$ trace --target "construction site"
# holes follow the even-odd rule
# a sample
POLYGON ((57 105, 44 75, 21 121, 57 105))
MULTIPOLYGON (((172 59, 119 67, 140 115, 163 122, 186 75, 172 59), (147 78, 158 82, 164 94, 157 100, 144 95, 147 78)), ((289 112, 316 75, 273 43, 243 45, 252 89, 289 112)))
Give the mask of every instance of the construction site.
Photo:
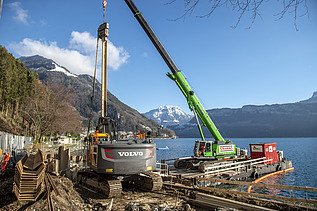
MULTIPOLYGON (((309 193, 317 193, 317 188, 280 185, 273 185, 261 183, 259 179, 252 182, 250 180, 228 179, 226 177, 240 174, 246 166, 242 166, 238 162, 234 165, 221 166, 215 165, 211 168, 202 172, 196 169, 177 169, 168 161, 158 162, 154 173, 162 177, 162 189, 150 191, 138 187, 132 182, 123 183, 119 194, 111 197, 107 196, 97 187, 88 186, 78 181, 78 171, 85 169, 87 160, 85 155, 75 155, 71 148, 65 149, 62 145, 57 150, 47 149, 45 155, 41 150, 35 149, 33 145, 29 145, 22 159, 13 165, 13 158, 1 175, 0 180, 1 210, 118 210, 242 210, 316 210, 317 203, 316 199, 277 196, 259 193, 259 189, 272 189, 302 191, 309 193)), ((253 166, 257 164, 249 164, 253 166)))
MULTIPOLYGON (((100 117, 94 125, 89 118, 87 134, 82 140, 71 144, 45 142, 34 144, 32 138, 7 134, 0 134, 0 159, 1 163, 0 186, 0 210, 119 210, 136 211, 183 210, 187 211, 202 210, 317 210, 317 201, 316 196, 317 188, 263 183, 266 178, 295 171, 292 161, 273 141, 262 143, 249 143, 249 150, 239 148, 234 142, 223 137, 201 103, 182 72, 176 65, 158 38, 132 0, 125 0, 126 4, 141 27, 170 70, 167 75, 176 85, 185 98, 191 111, 194 115, 200 136, 193 144, 193 155, 188 157, 181 157, 165 160, 157 160, 158 149, 155 140, 150 134, 140 133, 133 137, 122 137, 118 136, 117 123, 108 115, 107 86, 107 54, 109 30, 109 24, 106 20, 106 9, 107 1, 103 0, 104 20, 97 30, 96 63, 97 67, 99 42, 101 42, 102 97, 100 117), (206 140, 202 127, 206 127, 213 139, 206 140), (300 192, 302 197, 288 194, 300 192), (269 190, 278 190, 279 194, 274 194, 269 190)), ((96 76, 96 67, 93 82, 92 104, 94 95, 96 76)))

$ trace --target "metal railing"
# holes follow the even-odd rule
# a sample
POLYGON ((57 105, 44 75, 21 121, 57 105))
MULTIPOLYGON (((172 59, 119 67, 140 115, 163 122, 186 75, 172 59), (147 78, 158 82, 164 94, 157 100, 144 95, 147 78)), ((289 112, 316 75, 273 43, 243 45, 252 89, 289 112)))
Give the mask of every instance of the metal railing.
POLYGON ((166 164, 166 160, 161 160, 161 161, 156 163, 156 170, 162 175, 168 175, 169 173, 169 168, 167 162, 166 164))

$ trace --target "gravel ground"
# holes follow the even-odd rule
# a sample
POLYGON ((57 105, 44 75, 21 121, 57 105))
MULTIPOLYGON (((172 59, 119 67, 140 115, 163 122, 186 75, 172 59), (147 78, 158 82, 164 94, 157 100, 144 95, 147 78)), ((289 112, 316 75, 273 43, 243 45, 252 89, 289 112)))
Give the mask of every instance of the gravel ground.
MULTIPOLYGON (((64 177, 53 176, 53 179, 60 193, 59 197, 53 191, 51 195, 55 210, 72 210, 76 211, 83 210, 109 210, 110 203, 112 203, 112 210, 155 211, 163 210, 167 211, 172 210, 194 210, 183 200, 177 197, 177 194, 169 193, 163 190, 158 192, 143 192, 135 190, 125 190, 120 197, 112 199, 105 199, 100 195, 87 190, 81 187, 73 185, 72 181, 64 177)), ((12 192, 14 172, 11 172, 0 177, 0 210, 42 210, 47 210, 46 192, 42 193, 38 200, 35 202, 19 202, 17 200, 12 192)))

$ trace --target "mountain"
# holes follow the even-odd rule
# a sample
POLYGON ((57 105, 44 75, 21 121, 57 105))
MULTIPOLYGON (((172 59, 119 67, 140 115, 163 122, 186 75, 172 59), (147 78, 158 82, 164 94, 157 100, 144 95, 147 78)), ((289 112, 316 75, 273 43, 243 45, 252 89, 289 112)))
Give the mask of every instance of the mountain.
MULTIPOLYGON (((229 108, 213 109, 207 111, 216 125, 217 127, 224 137, 317 137, 317 92, 315 92, 311 98, 299 102, 283 104, 263 105, 247 105, 240 108, 233 109, 229 108)), ((179 137, 200 137, 195 122, 197 121, 193 118, 185 125, 175 126, 170 126, 167 128, 174 130, 179 137)), ((210 137, 210 133, 204 128, 205 134, 210 137)))
POLYGON ((317 91, 313 93, 312 97, 306 100, 300 101, 300 103, 317 103, 317 91))
MULTIPOLYGON (((86 126, 90 115, 92 115, 93 122, 97 122, 101 109, 101 84, 96 80, 95 92, 92 105, 91 102, 93 79, 90 75, 76 75, 72 73, 64 67, 59 65, 54 61, 37 55, 33 56, 27 57, 21 57, 20 59, 26 67, 36 72, 40 80, 46 84, 60 84, 72 90, 74 98, 74 106, 85 119, 86 126)), ((155 122, 147 118, 134 109, 125 104, 108 91, 108 115, 118 123, 118 129, 128 131, 143 131, 150 130, 154 133, 164 133, 170 136, 174 136, 174 132, 168 129, 161 129, 161 126, 155 122)))
POLYGON ((164 127, 172 125, 176 125, 183 124, 187 123, 192 117, 192 116, 184 112, 180 107, 171 105, 166 105, 168 106, 161 106, 156 109, 151 110, 148 112, 144 113, 144 114, 146 117, 155 121, 159 124, 164 126, 164 127))
POLYGON ((60 72, 66 75, 66 76, 77 77, 75 74, 73 74, 68 70, 64 67, 59 65, 52 60, 51 59, 47 59, 38 55, 34 55, 36 56, 26 57, 20 57, 20 61, 22 61, 26 67, 27 67, 38 72, 46 71, 53 72, 60 72))

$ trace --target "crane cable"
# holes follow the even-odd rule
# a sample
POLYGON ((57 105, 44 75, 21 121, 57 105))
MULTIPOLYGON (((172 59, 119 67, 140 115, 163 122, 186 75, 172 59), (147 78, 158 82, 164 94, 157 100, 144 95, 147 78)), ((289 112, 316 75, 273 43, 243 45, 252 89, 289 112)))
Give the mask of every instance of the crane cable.
POLYGON ((90 130, 92 117, 93 109, 92 110, 93 103, 95 92, 96 76, 98 60, 99 41, 99 39, 97 36, 96 47, 95 62, 93 78, 92 93, 92 95, 90 99, 90 110, 88 126, 87 133, 87 137, 88 137, 90 130))
POLYGON ((106 21, 106 12, 107 0, 103 0, 102 2, 103 10, 103 23, 107 22, 106 21))

